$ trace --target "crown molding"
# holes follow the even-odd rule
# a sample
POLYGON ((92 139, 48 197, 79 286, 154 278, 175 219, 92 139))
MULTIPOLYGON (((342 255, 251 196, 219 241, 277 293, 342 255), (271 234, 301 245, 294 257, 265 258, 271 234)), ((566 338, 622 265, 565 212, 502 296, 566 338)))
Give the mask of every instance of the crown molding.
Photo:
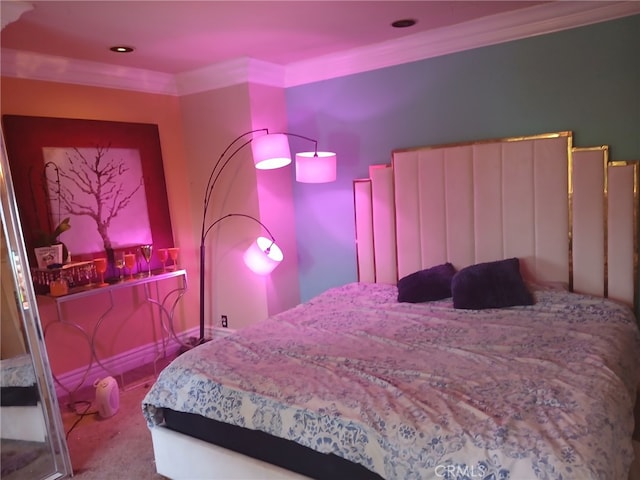
POLYGON ((26 79, 99 87, 121 89, 150 93, 177 95, 176 81, 173 75, 141 69, 116 66, 109 64, 79 60, 62 57, 39 54, 3 48, 0 52, 1 70, 2 76, 26 79))
POLYGON ((186 95, 230 86, 242 83, 256 83, 278 87, 284 87, 285 67, 278 65, 246 57, 244 57, 175 75, 178 95, 186 95))
POLYGON ((285 88, 364 72, 500 43, 517 40, 615 19, 640 13, 640 1, 603 2, 599 1, 570 2, 557 1, 550 3, 471 21, 394 40, 282 66, 249 58, 237 59, 174 75, 146 70, 5 49, 1 50, 1 72, 2 76, 138 91, 142 92, 181 96, 249 82, 285 88))
POLYGON ((285 88, 417 61, 486 46, 517 40, 615 19, 640 13, 640 1, 608 2, 568 2, 558 1, 550 4, 545 4, 467 22, 405 37, 401 39, 381 43, 299 62, 287 65, 285 83, 285 88))

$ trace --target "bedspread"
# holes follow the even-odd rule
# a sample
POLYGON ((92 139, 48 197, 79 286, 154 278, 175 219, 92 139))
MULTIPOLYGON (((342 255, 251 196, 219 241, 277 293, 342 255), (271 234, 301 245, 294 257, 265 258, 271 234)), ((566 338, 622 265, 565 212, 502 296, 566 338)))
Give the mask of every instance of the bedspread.
POLYGON ((31 357, 28 353, 0 360, 0 406, 4 407, 21 406, 30 406, 37 405, 39 398, 38 388, 36 384, 36 377, 31 357))
POLYGON ((36 378, 30 354, 24 354, 9 358, 0 360, 0 387, 29 387, 36 384, 36 378))
POLYGON ((632 459, 633 406, 638 375, 638 329, 631 309, 611 301, 557 290, 536 289, 534 306, 474 311, 453 309, 451 299, 421 304, 397 303, 395 285, 354 283, 326 291, 314 299, 229 336, 206 343, 178 357, 160 376, 143 401, 143 412, 150 428, 162 423, 162 407, 203 416, 286 438, 321 452, 331 452, 362 465, 388 479, 604 479, 625 479, 632 459))

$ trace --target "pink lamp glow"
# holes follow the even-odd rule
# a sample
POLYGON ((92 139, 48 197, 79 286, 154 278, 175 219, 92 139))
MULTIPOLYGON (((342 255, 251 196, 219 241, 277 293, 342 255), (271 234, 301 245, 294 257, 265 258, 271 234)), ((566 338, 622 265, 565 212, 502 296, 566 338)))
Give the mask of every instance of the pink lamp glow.
POLYGON ((301 152, 296 155, 296 181, 306 183, 321 183, 332 182, 336 180, 336 154, 332 152, 301 152))
POLYGON ((254 217, 244 214, 228 214, 209 224, 207 217, 214 190, 222 172, 245 146, 251 144, 255 169, 273 169, 283 167, 291 163, 291 152, 288 140, 288 135, 314 142, 314 153, 300 154, 299 159, 303 166, 296 166, 298 182, 332 182, 336 177, 336 158, 335 153, 317 152, 318 142, 312 138, 293 133, 269 133, 268 128, 249 130, 235 138, 221 153, 210 172, 204 194, 204 205, 202 217, 200 251, 199 328, 200 334, 197 344, 205 343, 205 339, 206 255, 205 241, 208 234, 217 223, 229 217, 237 216, 246 217, 258 223, 268 232, 271 239, 260 237, 244 254, 245 264, 255 273, 264 275, 270 273, 283 259, 282 251, 275 244, 272 236, 267 227, 254 217))
POLYGON ((291 157, 288 139, 285 134, 267 134, 253 138, 251 145, 255 167, 258 169, 274 169, 283 167, 291 163, 291 157))
POLYGON ((245 252, 243 258, 246 265, 250 269, 255 273, 261 275, 265 275, 271 273, 279 264, 283 259, 283 254, 281 250, 271 239, 260 236, 245 252))

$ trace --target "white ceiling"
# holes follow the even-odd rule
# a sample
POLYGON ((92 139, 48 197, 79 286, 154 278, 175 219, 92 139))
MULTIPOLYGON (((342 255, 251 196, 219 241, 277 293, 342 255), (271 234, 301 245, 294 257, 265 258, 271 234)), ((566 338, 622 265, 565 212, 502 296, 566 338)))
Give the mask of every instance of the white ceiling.
MULTIPOLYGON (((97 77, 113 75, 114 65, 119 67, 118 76, 139 79, 142 70, 150 88, 198 90, 196 75, 223 66, 244 70, 241 74, 250 78, 257 65, 264 76, 265 65, 271 68, 267 75, 282 77, 272 81, 289 85, 398 63, 471 47, 469 41, 478 46, 562 29, 640 12, 640 2, 498 1, 134 1, 40 1, 22 2, 0 0, 0 16, 4 27, 0 35, 2 51, 2 74, 11 76, 40 78, 47 75, 74 75, 76 79, 89 76, 88 69, 97 77), (391 28, 392 21, 406 18, 418 20, 415 26, 403 29, 391 28), (127 45, 136 48, 132 54, 119 54, 108 51, 112 45, 127 45), (177 78, 177 86, 167 87, 165 83, 177 78), (19 16, 20 8, 27 10, 19 16)), ((85 77, 80 83, 100 83, 85 77)))
POLYGON ((454 2, 390 1, 32 1, 33 8, 1 32, 2 47, 46 54, 115 64, 174 74, 192 70, 240 57, 247 57, 282 65, 425 31, 511 10, 524 8, 543 2, 511 1, 464 1, 454 2), (413 28, 395 30, 390 24, 396 19, 413 18, 419 21, 413 28), (130 55, 114 54, 107 49, 116 43, 136 47, 136 51, 130 55))

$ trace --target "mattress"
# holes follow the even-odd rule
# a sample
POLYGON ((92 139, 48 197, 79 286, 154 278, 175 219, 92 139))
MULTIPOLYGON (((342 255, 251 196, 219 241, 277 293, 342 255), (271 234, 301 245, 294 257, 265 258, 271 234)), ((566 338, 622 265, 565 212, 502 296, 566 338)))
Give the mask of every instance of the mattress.
POLYGON ((27 354, 0 360, 0 406, 32 406, 37 405, 39 398, 38 389, 36 383, 36 379, 31 357, 27 354))
POLYGON ((433 478, 473 476, 504 478, 626 478, 632 456, 633 406, 638 375, 639 336, 635 318, 628 307, 608 300, 551 289, 534 289, 534 306, 481 310, 455 310, 450 299, 420 304, 398 303, 395 285, 355 283, 329 290, 312 300, 227 337, 210 342, 181 355, 164 370, 143 401, 143 412, 150 428, 164 423, 164 409, 193 414, 291 441, 321 453, 330 453, 359 465, 384 478, 433 478))
POLYGON ((26 354, 0 360, 0 437, 7 439, 40 442, 45 441, 47 434, 42 407, 39 401, 40 397, 33 365, 30 355, 26 354))
POLYGON ((259 430, 255 430, 221 422, 190 413, 178 412, 168 409, 163 409, 163 417, 167 428, 248 456, 318 480, 333 480, 338 479, 361 480, 381 480, 380 476, 360 465, 348 461, 334 454, 321 453, 286 439, 273 436, 259 430))

